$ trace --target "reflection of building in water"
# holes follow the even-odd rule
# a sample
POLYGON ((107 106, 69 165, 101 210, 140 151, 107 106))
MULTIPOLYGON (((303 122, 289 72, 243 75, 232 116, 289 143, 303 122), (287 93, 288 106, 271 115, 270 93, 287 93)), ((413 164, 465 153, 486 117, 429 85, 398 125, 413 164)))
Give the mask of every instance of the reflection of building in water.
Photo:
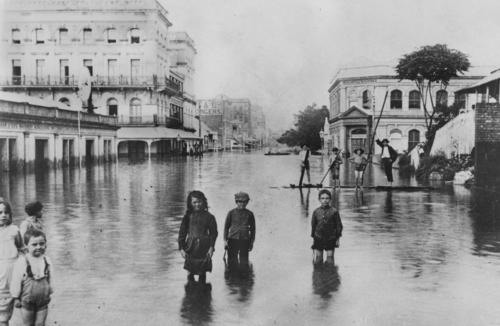
POLYGON ((211 284, 194 283, 190 282, 185 285, 185 295, 182 301, 181 312, 181 317, 191 325, 203 325, 212 322, 213 309, 212 304, 212 295, 211 291, 212 289, 211 284))
POLYGON ((252 264, 239 264, 235 266, 231 265, 230 267, 226 265, 224 276, 225 278, 226 286, 228 287, 230 295, 235 296, 236 300, 243 303, 248 301, 251 297, 252 292, 254 284, 254 279, 255 277, 252 264))
MULTIPOLYGON (((387 91, 387 97, 382 118, 377 129, 377 137, 389 139, 392 147, 399 151, 409 150, 425 139, 425 121, 422 101, 414 82, 407 80, 400 81, 396 76, 394 68, 389 66, 373 66, 369 67, 357 67, 340 69, 335 76, 329 86, 330 110, 330 135, 334 146, 352 153, 355 148, 364 148, 367 153, 369 145, 368 141, 374 127, 373 119, 379 116, 387 91)), ((443 90, 438 84, 432 91, 432 101, 438 105, 448 105, 454 101, 453 92, 458 89, 472 84, 485 74, 481 71, 472 69, 464 76, 450 80, 447 90, 443 90)), ((380 153, 380 149, 375 145, 375 153, 380 153)), ((430 97, 427 101, 429 106, 430 97)))
POLYGON ((474 252, 479 255, 500 254, 500 201, 498 198, 498 194, 484 191, 477 190, 472 194, 471 205, 471 213, 472 227, 474 246, 474 252))

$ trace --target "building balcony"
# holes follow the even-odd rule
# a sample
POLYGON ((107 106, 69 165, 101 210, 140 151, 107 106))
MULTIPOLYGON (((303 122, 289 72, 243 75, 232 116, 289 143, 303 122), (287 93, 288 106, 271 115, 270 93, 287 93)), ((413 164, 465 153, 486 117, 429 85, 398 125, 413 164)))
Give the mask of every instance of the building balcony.
POLYGON ((61 77, 59 76, 52 76, 48 75, 44 76, 32 76, 20 75, 4 78, 0 78, 0 86, 4 88, 15 88, 38 87, 36 88, 45 87, 77 87, 78 82, 77 77, 73 76, 74 75, 61 77))
MULTIPOLYGON (((157 90, 165 93, 169 96, 174 96, 183 99, 183 94, 182 85, 176 83, 168 78, 159 78, 155 75, 143 76, 129 76, 125 75, 111 76, 103 76, 97 75, 92 78, 92 87, 96 89, 109 88, 145 88, 157 90)), ((20 76, 0 77, 0 86, 4 89, 27 88, 73 88, 78 87, 78 76, 73 75, 67 76, 53 76, 49 75, 41 76, 36 76, 18 75, 20 76)))
POLYGON ((134 126, 138 126, 143 127, 148 126, 152 127, 163 126, 174 129, 182 129, 183 125, 181 121, 177 118, 154 115, 133 116, 120 115, 118 118, 118 125, 123 126, 127 126, 131 127, 134 126))

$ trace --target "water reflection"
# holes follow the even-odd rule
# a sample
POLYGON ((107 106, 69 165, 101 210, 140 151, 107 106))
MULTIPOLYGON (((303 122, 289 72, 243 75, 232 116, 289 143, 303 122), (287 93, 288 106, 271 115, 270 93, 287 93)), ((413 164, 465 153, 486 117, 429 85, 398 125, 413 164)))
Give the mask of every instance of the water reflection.
POLYGON ((185 295, 182 301, 180 314, 182 319, 190 325, 203 325, 212 322, 212 317, 214 313, 212 303, 212 285, 208 283, 188 282, 185 286, 185 295))
POLYGON ((483 191, 477 190, 473 192, 470 206, 473 234, 474 245, 473 250, 476 255, 495 255, 500 256, 500 214, 497 213, 500 211, 500 200, 498 194, 483 191))
POLYGON ((314 264, 312 279, 313 293, 318 296, 322 299, 319 305, 319 309, 325 309, 329 306, 329 302, 332 297, 334 292, 338 291, 341 281, 337 265, 330 263, 320 263, 318 264, 314 264))
POLYGON ((309 212, 310 194, 311 190, 312 189, 308 188, 305 190, 301 189, 303 188, 299 188, 300 197, 301 209, 301 215, 305 218, 307 218, 309 216, 309 212), (306 195, 304 197, 304 191, 306 192, 306 195))
POLYGON ((228 293, 232 296, 239 302, 245 303, 251 298, 254 282, 255 277, 253 267, 251 263, 231 264, 226 263, 225 268, 224 277, 226 285, 228 289, 228 293))

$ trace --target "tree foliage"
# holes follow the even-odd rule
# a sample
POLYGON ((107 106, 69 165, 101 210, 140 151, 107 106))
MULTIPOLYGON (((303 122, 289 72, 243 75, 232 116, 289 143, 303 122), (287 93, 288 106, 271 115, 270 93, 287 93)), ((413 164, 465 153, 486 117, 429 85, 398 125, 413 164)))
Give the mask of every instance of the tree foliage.
POLYGON ((446 108, 435 104, 432 95, 432 88, 439 85, 441 89, 446 89, 451 78, 456 77, 469 69, 470 63, 466 55, 458 50, 450 49, 444 44, 438 44, 430 46, 424 46, 417 50, 408 54, 403 55, 395 69, 400 80, 406 79, 414 81, 420 93, 421 98, 424 111, 425 123, 427 128, 427 132, 426 136, 427 140, 426 152, 429 152, 433 142, 436 129, 436 117, 440 117, 440 111, 446 108))
POLYGON ((312 105, 308 105, 304 110, 295 115, 295 128, 287 130, 278 140, 279 143, 283 143, 289 146, 300 146, 305 144, 312 150, 316 150, 321 148, 321 143, 320 132, 323 128, 325 117, 329 117, 329 111, 325 105, 319 108, 313 103, 312 105))

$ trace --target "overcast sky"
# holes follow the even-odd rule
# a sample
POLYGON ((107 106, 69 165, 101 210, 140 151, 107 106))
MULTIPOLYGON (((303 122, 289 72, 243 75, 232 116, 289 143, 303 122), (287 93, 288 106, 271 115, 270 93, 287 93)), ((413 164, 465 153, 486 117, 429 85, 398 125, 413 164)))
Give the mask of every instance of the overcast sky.
POLYGON ((160 0, 169 12, 169 18, 173 24, 172 29, 187 31, 195 41, 198 52, 196 59, 196 97, 207 98, 222 94, 232 97, 246 97, 264 106, 269 126, 273 128, 289 128, 293 122, 293 115, 312 102, 322 105, 328 105, 328 85, 338 67, 380 64, 394 64, 401 55, 414 50, 423 45, 445 43, 467 54, 473 65, 500 65, 500 20, 497 16, 500 11, 500 1, 404 0, 313 0, 160 0))

